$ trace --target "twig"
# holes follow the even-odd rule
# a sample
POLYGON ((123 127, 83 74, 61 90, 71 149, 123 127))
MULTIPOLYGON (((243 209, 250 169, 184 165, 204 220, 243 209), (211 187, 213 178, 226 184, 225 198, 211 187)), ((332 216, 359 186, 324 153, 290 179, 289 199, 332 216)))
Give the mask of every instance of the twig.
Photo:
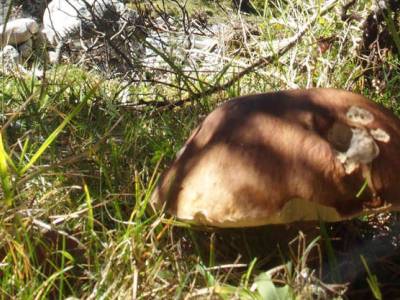
POLYGON ((73 236, 69 234, 65 231, 56 229, 55 227, 49 224, 37 219, 30 216, 32 223, 33 224, 42 230, 46 232, 54 232, 71 240, 75 242, 82 249, 86 249, 85 245, 78 240, 78 239, 73 236))

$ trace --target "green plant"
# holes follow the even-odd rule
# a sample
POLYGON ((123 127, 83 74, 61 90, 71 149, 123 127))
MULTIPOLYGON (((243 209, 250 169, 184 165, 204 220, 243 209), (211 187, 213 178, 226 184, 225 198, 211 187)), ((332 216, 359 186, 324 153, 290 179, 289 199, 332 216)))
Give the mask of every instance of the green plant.
POLYGON ((372 274, 365 259, 363 255, 361 255, 360 258, 365 269, 367 273, 367 279, 366 279, 368 284, 375 299, 379 300, 383 299, 381 290, 380 289, 378 280, 376 275, 372 274))

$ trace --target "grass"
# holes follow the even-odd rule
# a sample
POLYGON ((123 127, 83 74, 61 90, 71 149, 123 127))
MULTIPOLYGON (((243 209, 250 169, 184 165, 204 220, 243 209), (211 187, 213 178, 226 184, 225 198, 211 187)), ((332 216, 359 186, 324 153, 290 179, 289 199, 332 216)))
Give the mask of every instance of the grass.
MULTIPOLYGON (((311 296, 311 287, 322 286, 323 275, 315 272, 324 265, 318 251, 319 241, 302 235, 290 245, 289 232, 267 228, 238 231, 217 231, 211 234, 172 220, 162 214, 149 214, 148 200, 160 174, 168 165, 198 122, 219 103, 227 98, 244 94, 296 87, 338 87, 360 92, 399 113, 399 66, 397 57, 389 57, 380 70, 387 83, 384 91, 378 91, 369 86, 362 60, 355 55, 361 31, 356 23, 346 24, 336 12, 332 11, 318 20, 304 37, 289 52, 266 67, 245 76, 229 89, 179 107, 158 108, 149 104, 138 111, 121 103, 120 92, 123 85, 117 80, 104 80, 103 75, 71 65, 63 65, 47 70, 46 80, 1 74, 0 117, 2 124, 0 139, 0 170, 1 188, 0 211, 0 299, 64 299, 68 297, 87 299, 175 299, 206 298, 218 295, 223 299, 282 299, 311 296), (279 249, 272 243, 274 234, 284 238, 279 249), (321 51, 321 38, 329 38, 326 50, 321 51)), ((260 31, 259 42, 245 46, 235 59, 242 59, 250 48, 254 57, 263 54, 274 39, 291 36, 296 30, 295 24, 306 23, 316 3, 310 0, 298 5, 291 1, 274 1, 273 5, 257 1, 258 14, 242 17, 254 23, 260 31)), ((190 90, 202 90, 207 87, 199 79, 211 85, 228 80, 239 68, 231 66, 209 76, 182 77, 179 65, 163 53, 159 53, 176 72, 168 80, 178 86, 186 85, 190 90)), ((158 84, 139 83, 129 86, 130 100, 151 103, 163 98, 181 100, 189 94, 158 84)), ((373 295, 379 298, 381 278, 376 278, 366 255, 362 262, 368 272, 368 283, 363 276, 364 288, 370 284, 373 295)), ((335 270, 340 256, 328 242, 329 260, 326 273, 330 271, 329 263, 335 270)), ((205 9, 213 11, 213 23, 225 12, 216 8, 214 1, 206 1, 205 9)), ((353 8, 364 15, 370 6, 363 3, 353 8)), ((334 230, 328 226, 321 238, 327 240, 334 230)), ((190 11, 205 4, 201 1, 190 2, 190 11)), ((221 3, 227 12, 231 10, 226 1, 221 3)))

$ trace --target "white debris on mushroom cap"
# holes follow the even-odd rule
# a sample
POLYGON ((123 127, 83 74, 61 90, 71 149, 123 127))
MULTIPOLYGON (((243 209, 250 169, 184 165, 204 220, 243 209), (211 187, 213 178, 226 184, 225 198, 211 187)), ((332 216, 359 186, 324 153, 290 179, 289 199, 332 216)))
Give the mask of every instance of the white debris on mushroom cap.
POLYGON ((387 132, 380 128, 378 128, 370 130, 371 135, 372 135, 375 140, 385 143, 388 143, 390 140, 390 136, 387 132))
POLYGON ((373 121, 374 120, 374 116, 367 110, 357 106, 351 106, 349 110, 347 111, 346 115, 349 120, 355 123, 357 123, 363 125, 367 125, 373 121))
MULTIPOLYGON (((390 139, 389 134, 380 128, 372 129, 368 131, 363 127, 361 128, 351 128, 352 135, 349 147, 345 153, 339 153, 337 157, 344 166, 346 173, 350 174, 358 168, 360 164, 370 164, 379 154, 379 148, 375 140, 381 142, 388 143, 390 139)), ((351 106, 346 113, 346 117, 352 122, 358 125, 367 125, 374 121, 374 115, 366 109, 356 106, 351 106)))
POLYGON ((372 136, 365 129, 354 128, 352 131, 352 136, 349 149, 344 153, 340 153, 338 157, 341 162, 344 166, 347 174, 351 174, 354 170, 358 168, 360 163, 363 164, 367 164, 373 161, 379 154, 379 149, 372 136))

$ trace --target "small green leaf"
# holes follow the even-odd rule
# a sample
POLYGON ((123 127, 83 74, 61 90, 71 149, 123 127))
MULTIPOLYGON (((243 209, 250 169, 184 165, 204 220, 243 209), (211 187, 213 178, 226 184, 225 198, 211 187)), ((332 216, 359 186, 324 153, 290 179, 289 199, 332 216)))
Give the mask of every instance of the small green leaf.
POLYGON ((86 202, 88 209, 88 224, 89 230, 93 232, 94 228, 94 216, 93 212, 92 201, 89 190, 86 184, 84 184, 84 190, 86 202))
POLYGON ((291 288, 287 285, 286 285, 282 287, 276 287, 273 282, 269 274, 265 272, 256 277, 255 282, 256 287, 261 297, 261 299, 268 300, 284 300, 293 299, 293 292, 291 288))
POLYGON ((75 260, 73 256, 68 252, 64 250, 58 250, 60 251, 56 251, 59 253, 70 261, 73 262, 75 262, 75 260))

